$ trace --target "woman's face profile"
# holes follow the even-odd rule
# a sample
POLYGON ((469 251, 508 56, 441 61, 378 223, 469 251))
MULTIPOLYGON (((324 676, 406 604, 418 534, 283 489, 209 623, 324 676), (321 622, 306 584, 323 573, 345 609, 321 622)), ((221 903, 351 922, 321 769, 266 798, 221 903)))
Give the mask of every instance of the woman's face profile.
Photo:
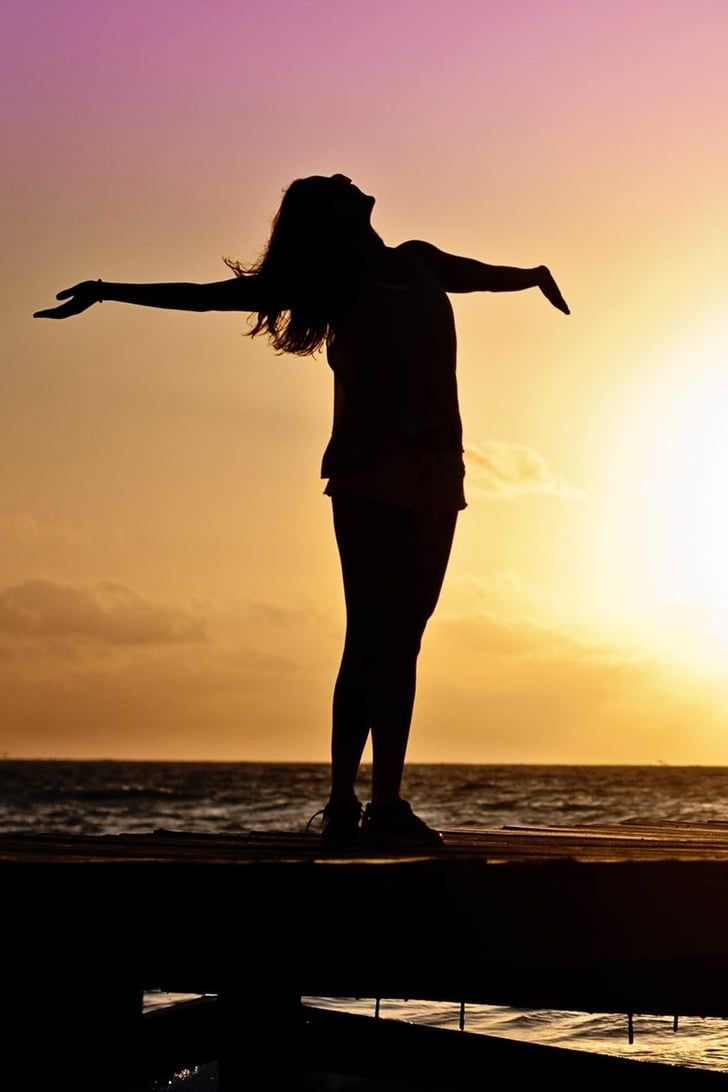
POLYGON ((372 231, 370 217, 376 198, 365 193, 347 176, 340 172, 329 176, 315 175, 293 181, 287 192, 282 206, 294 219, 307 226, 306 231, 324 239, 336 247, 349 240, 358 244, 372 231))
POLYGON ((332 192, 332 208, 335 218, 345 220, 357 219, 364 213, 367 219, 375 203, 375 197, 363 193, 361 189, 352 182, 351 178, 343 174, 338 173, 331 176, 329 181, 333 183, 332 192))

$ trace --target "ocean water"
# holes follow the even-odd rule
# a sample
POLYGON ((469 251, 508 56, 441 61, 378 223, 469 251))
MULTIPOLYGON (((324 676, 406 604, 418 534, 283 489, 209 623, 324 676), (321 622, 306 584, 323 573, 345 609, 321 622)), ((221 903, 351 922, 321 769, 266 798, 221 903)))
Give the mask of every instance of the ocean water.
MULTIPOLYGON (((249 830, 300 830, 328 796, 328 768, 325 764, 26 761, 4 760, 0 762, 0 831, 47 831, 88 834, 150 831, 158 827, 190 831, 238 833, 249 830)), ((689 821, 728 820, 728 769, 711 767, 626 767, 419 765, 407 766, 403 792, 426 821, 437 827, 496 827, 507 824, 560 825, 618 822, 631 817, 689 821)), ((633 1044, 628 1044, 625 1014, 589 1014, 468 1005, 464 1025, 470 1031, 728 1072, 728 1020, 682 1018, 675 1034, 671 1019, 635 1015, 633 1044)), ((380 1015, 412 1020, 434 1026, 458 1027, 458 1006, 381 999, 380 1015)), ((316 999, 317 1004, 373 1014, 375 999, 316 999)), ((181 1088, 215 1088, 214 1069, 179 1080, 181 1088)), ((368 800, 368 767, 363 768, 358 791, 361 799, 368 800)), ((174 996, 148 994, 148 1006, 173 1002, 174 996)))

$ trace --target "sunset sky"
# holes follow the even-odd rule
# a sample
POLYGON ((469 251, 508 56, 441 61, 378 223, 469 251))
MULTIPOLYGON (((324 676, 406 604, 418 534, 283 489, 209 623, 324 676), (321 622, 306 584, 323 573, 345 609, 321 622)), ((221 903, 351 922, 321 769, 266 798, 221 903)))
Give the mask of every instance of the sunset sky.
POLYGON ((229 277, 223 255, 250 262, 261 252, 284 188, 297 176, 343 172, 377 199, 371 222, 390 246, 412 237, 494 264, 550 267, 573 313, 555 311, 538 291, 451 295, 458 329, 458 372, 466 451, 466 497, 442 598, 424 639, 409 759, 418 762, 728 763, 728 168, 728 5, 722 0, 448 0, 214 0, 36 0, 7 0, 2 37, 4 343, 0 418, 0 751, 13 756, 326 760, 329 752, 330 700, 344 629, 343 598, 328 501, 318 474, 332 419, 332 376, 324 358, 277 357, 262 338, 246 338, 246 314, 174 312, 108 302, 60 323, 30 317, 78 280, 206 282, 229 277))

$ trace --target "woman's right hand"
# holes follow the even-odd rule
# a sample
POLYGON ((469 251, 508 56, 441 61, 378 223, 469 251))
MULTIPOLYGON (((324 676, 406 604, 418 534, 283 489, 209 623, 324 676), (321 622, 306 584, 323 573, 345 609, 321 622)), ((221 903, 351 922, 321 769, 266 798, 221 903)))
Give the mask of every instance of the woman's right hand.
POLYGON ((34 313, 32 317, 39 317, 59 319, 69 317, 83 312, 95 303, 99 302, 99 286, 95 280, 88 280, 79 283, 70 288, 61 291, 56 295, 56 299, 64 299, 70 297, 67 302, 57 307, 41 310, 34 313))
POLYGON ((555 307, 569 316, 570 310, 563 297, 549 269, 544 265, 539 268, 539 286, 545 297, 555 307))

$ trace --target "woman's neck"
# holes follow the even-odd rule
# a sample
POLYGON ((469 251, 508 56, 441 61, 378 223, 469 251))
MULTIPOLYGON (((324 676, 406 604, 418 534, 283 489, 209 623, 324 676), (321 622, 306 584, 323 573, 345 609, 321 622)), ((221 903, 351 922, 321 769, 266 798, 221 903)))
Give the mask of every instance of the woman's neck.
POLYGON ((392 248, 388 247, 372 228, 361 250, 361 268, 365 274, 377 280, 396 283, 410 280, 411 270, 405 259, 392 248))
POLYGON ((396 284, 408 283, 412 277, 412 270, 406 259, 395 249, 387 246, 369 223, 366 230, 357 237, 350 236, 338 254, 335 260, 342 272, 346 269, 386 284, 396 284))

